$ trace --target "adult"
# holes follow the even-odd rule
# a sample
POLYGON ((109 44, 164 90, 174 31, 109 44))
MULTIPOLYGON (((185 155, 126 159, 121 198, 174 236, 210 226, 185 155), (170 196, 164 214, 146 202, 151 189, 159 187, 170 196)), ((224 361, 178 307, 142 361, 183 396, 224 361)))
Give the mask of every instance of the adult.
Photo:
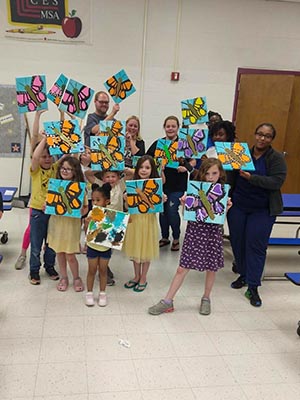
MULTIPOLYGON (((173 239, 171 247, 171 251, 178 251, 180 247, 179 243, 180 233, 180 227, 181 221, 179 213, 180 198, 182 197, 187 187, 187 182, 188 174, 187 172, 193 169, 192 165, 194 161, 193 159, 190 164, 188 160, 184 160, 184 165, 180 165, 177 169, 173 168, 165 167, 164 171, 165 177, 165 182, 163 186, 163 191, 167 196, 167 200, 164 204, 164 211, 159 215, 159 219, 161 231, 161 238, 159 242, 159 246, 162 247, 170 244, 169 236, 171 227, 173 239)), ((175 116, 168 116, 165 120, 163 126, 165 134, 164 138, 172 141, 173 142, 178 141, 179 119, 175 116)), ((157 139, 146 152, 153 157, 157 146, 157 139)))
POLYGON ((131 168, 132 168, 132 156, 141 156, 145 154, 145 143, 142 139, 140 133, 140 122, 137 116, 131 115, 126 121, 126 133, 125 156, 125 166, 131 168))
POLYGON ((119 112, 120 108, 119 104, 114 103, 110 114, 107 114, 109 107, 109 103, 110 99, 107 93, 103 91, 100 91, 96 93, 94 98, 95 112, 88 115, 87 121, 86 125, 84 129, 84 137, 85 145, 90 146, 90 136, 94 136, 98 134, 100 130, 99 125, 100 121, 107 120, 112 120, 118 112, 119 112))
POLYGON ((255 129, 255 143, 251 151, 255 171, 251 172, 240 170, 236 177, 232 190, 232 207, 227 214, 231 243, 239 275, 238 279, 231 283, 231 288, 237 289, 249 285, 245 294, 251 305, 257 307, 261 306, 262 302, 258 292, 265 263, 267 247, 272 228, 277 215, 283 211, 282 199, 280 189, 285 180, 287 171, 285 161, 282 154, 273 149, 271 145, 276 135, 276 131, 273 125, 269 123, 262 123, 255 129))

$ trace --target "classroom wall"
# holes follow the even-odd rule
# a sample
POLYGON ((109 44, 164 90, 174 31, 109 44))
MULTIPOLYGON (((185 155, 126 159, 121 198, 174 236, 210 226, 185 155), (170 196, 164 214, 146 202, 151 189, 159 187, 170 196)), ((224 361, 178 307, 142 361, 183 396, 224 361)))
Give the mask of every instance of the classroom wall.
MULTIPOLYGON (((137 92, 121 104, 120 119, 125 119, 132 114, 140 115, 142 123, 142 135, 146 141, 147 146, 163 133, 162 122, 167 115, 174 114, 180 117, 180 100, 205 95, 210 109, 218 111, 226 118, 231 119, 232 113, 237 67, 291 70, 300 70, 300 4, 294 3, 257 0, 117 0, 110 2, 103 0, 91 0, 91 22, 92 36, 92 45, 72 45, 45 43, 21 42, 0 38, 1 61, 0 66, 0 84, 15 84, 15 76, 23 76, 41 73, 46 74, 48 87, 61 72, 98 90, 104 89, 102 83, 115 72, 124 68, 136 86, 137 92), (171 71, 180 71, 180 82, 170 82, 171 71)), ((20 158, 0 158, 1 185, 19 185, 21 162, 20 158)), ((26 151, 25 170, 21 195, 27 194, 29 190, 29 152, 26 151)), ((57 112, 51 103, 49 112, 45 113, 42 120, 50 120, 57 119, 57 112)), ((30 125, 33 115, 29 115, 30 125)), ((92 104, 89 112, 93 111, 92 104)))

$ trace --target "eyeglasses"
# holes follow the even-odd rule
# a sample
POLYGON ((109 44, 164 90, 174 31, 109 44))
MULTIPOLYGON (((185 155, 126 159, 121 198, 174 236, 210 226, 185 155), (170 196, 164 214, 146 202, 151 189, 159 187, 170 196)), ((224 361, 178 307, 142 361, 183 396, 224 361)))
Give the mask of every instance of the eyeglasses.
POLYGON ((73 171, 73 168, 70 168, 60 167, 60 171, 67 173, 69 173, 73 171))
POLYGON ((109 101, 102 101, 97 99, 96 101, 100 104, 107 105, 109 104, 109 101))
POLYGON ((267 140, 271 140, 273 139, 273 135, 266 134, 260 133, 262 132, 259 132, 255 133, 256 136, 260 138, 263 138, 267 140))

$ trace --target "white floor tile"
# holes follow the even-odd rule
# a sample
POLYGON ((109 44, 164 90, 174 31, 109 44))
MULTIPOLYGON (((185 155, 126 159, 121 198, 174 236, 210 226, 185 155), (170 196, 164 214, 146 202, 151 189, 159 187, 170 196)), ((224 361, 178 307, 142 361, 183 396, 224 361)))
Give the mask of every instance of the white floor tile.
MULTIPOLYGON (((218 272, 212 295, 212 315, 203 317, 199 313, 199 306, 204 284, 204 275, 193 271, 187 276, 174 301, 175 312, 158 316, 148 315, 148 308, 160 300, 166 293, 178 265, 179 253, 171 252, 169 247, 160 250, 160 259, 152 263, 148 276, 148 286, 142 294, 123 288, 124 283, 132 277, 133 270, 132 263, 120 252, 114 252, 110 265, 115 275, 116 286, 107 288, 108 304, 104 309, 99 307, 87 308, 84 303, 84 293, 75 293, 71 283, 65 294, 56 290, 56 282, 51 281, 41 268, 41 286, 32 286, 28 280, 28 262, 24 270, 16 271, 13 266, 19 254, 22 235, 28 221, 28 210, 14 209, 1 219, 1 223, 9 233, 9 242, 5 245, 0 245, 0 252, 4 257, 0 270, 0 400, 198 400, 202 399, 213 400, 300 399, 300 361, 299 338, 296 331, 300 317, 300 289, 286 281, 263 281, 260 291, 263 302, 261 309, 253 308, 244 296, 245 288, 238 290, 230 289, 230 283, 238 277, 231 271, 232 257, 229 242, 224 242, 225 268, 218 272), (120 338, 130 343, 129 349, 119 344, 120 338)), ((299 270, 299 257, 294 250, 270 248, 267 261, 267 273, 283 270, 299 270)), ((87 269, 86 256, 79 255, 80 273, 84 283, 87 269)), ((99 292, 95 281, 95 295, 99 292)))
POLYGON ((90 394, 97 393, 101 393, 105 391, 109 392, 124 391, 138 390, 139 388, 134 366, 132 361, 130 360, 97 361, 87 361, 88 390, 90 394))
POLYGON ((164 400, 194 400, 195 398, 191 389, 165 389, 163 390, 151 390, 147 391, 143 390, 142 392, 143 396, 143 400, 151 400, 155 399, 164 400))
POLYGON ((86 362, 79 363, 77 362, 64 362, 62 363, 50 363, 44 364, 40 363, 38 369, 35 391, 35 396, 60 395, 60 396, 67 395, 75 395, 88 393, 87 388, 87 379, 86 362))
POLYGON ((184 375, 183 369, 177 359, 173 358, 160 358, 156 359, 152 359, 134 360, 134 363, 139 384, 142 390, 161 389, 184 388, 188 388, 188 383, 184 375))
POLYGON ((237 383, 233 376, 226 366, 225 362, 221 356, 200 356, 202 357, 184 358, 180 358, 180 363, 191 387, 214 386, 217 384, 221 386, 226 385, 233 385, 237 383))
POLYGON ((236 386, 218 386, 216 387, 209 387, 193 388, 193 392, 195 396, 195 400, 204 400, 202 399, 209 400, 249 400, 245 395, 240 387, 236 386))

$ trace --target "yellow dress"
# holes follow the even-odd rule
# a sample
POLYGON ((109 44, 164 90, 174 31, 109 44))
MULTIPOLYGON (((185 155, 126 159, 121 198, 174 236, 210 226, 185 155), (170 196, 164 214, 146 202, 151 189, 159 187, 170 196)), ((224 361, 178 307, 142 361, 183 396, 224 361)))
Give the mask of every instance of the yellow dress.
POLYGON ((57 253, 64 252, 70 254, 80 252, 81 218, 68 217, 52 215, 49 220, 47 241, 50 248, 51 248, 57 253))
POLYGON ((137 262, 146 262, 158 258, 159 252, 158 225, 157 216, 154 212, 149 214, 135 214, 130 216, 130 221, 128 225, 124 242, 123 249, 126 255, 131 259, 137 262))

